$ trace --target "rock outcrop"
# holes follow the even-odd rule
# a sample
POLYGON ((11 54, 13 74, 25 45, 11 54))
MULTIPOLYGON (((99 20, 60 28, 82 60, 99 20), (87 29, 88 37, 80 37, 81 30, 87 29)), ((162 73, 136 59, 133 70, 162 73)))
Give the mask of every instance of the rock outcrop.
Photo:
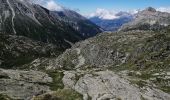
POLYGON ((63 78, 63 83, 65 84, 66 88, 71 88, 77 91, 83 95, 84 100, 88 100, 90 96, 92 99, 93 100, 104 100, 108 99, 117 100, 144 100, 142 99, 151 100, 168 100, 170 99, 170 95, 163 92, 159 90, 148 87, 141 89, 136 86, 135 85, 130 83, 127 79, 123 78, 122 77, 117 75, 111 71, 100 71, 96 72, 83 75, 78 81, 74 80, 77 79, 74 77, 78 74, 75 72, 66 72, 64 77, 63 78))
POLYGON ((50 91, 49 86, 47 84, 53 81, 48 75, 42 72, 34 71, 28 71, 12 70, 8 70, 0 69, 0 94, 8 95, 11 98, 16 99, 20 99, 29 100, 34 96, 42 94, 50 91))
POLYGON ((65 74, 62 80, 65 88, 70 88, 78 92, 83 95, 84 100, 87 100, 88 98, 92 98, 92 100, 112 99, 135 100, 141 100, 145 99, 154 100, 169 100, 169 72, 169 64, 170 51, 169 46, 170 42, 169 31, 165 33, 149 31, 130 31, 128 32, 104 33, 97 36, 75 44, 72 48, 67 50, 61 55, 56 58, 52 59, 38 59, 41 64, 33 65, 29 65, 31 69, 37 69, 42 68, 48 70, 62 70, 65 74))
MULTIPOLYGON (((76 43, 71 49, 67 49, 64 53, 55 59, 53 59, 49 60, 48 65, 49 66, 43 66, 46 67, 48 69, 61 69, 59 68, 66 69, 83 69, 87 67, 93 67, 102 68, 105 66, 116 66, 125 63, 125 62, 131 54, 133 54, 132 50, 133 51, 137 45, 144 44, 140 41, 144 41, 145 39, 150 37, 154 35, 154 33, 149 31, 134 31, 130 32, 123 32, 107 33, 103 33, 93 38, 88 39, 82 42, 76 43)), ((37 68, 37 66, 34 67, 37 68)))

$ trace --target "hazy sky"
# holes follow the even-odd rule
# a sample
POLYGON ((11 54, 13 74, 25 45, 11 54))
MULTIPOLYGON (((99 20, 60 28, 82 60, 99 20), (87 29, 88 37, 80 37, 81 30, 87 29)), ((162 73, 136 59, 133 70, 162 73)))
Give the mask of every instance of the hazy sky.
POLYGON ((156 10, 164 12, 169 12, 170 14, 170 0, 31 0, 29 1, 34 1, 34 3, 37 3, 49 9, 50 10, 57 10, 59 11, 63 10, 63 7, 66 8, 73 10, 74 10, 87 17, 93 17, 97 16, 102 18, 105 19, 112 19, 117 18, 116 14, 120 11, 125 11, 129 13, 134 14, 141 10, 145 9, 146 7, 150 7, 150 6, 155 8, 156 10))
POLYGON ((124 11, 128 10, 139 9, 143 9, 149 6, 151 6, 155 8, 166 7, 170 7, 170 0, 54 0, 58 3, 66 7, 73 9, 79 9, 80 11, 80 13, 85 14, 94 12, 97 8, 105 9, 110 10, 124 10, 124 11))

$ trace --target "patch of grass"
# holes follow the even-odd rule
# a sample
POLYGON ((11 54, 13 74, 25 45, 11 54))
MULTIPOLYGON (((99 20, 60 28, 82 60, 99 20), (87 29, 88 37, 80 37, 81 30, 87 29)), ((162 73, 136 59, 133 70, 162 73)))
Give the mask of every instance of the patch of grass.
POLYGON ((83 97, 83 96, 75 91, 74 91, 70 89, 62 89, 64 90, 59 90, 56 92, 56 96, 57 96, 63 100, 84 100, 82 99, 83 97))
POLYGON ((15 100, 13 99, 12 99, 6 95, 2 94, 0 94, 0 100, 15 100))
POLYGON ((30 63, 36 58, 31 55, 32 54, 28 55, 27 54, 25 55, 21 55, 18 57, 11 57, 14 56, 10 53, 8 51, 6 55, 5 53, 5 58, 4 56, 5 59, 1 66, 3 66, 1 67, 6 69, 15 67, 16 68, 20 68, 22 65, 30 63))
POLYGON ((74 68, 76 66, 71 62, 70 61, 72 60, 66 59, 68 60, 63 60, 63 69, 66 70, 70 70, 74 68))
POLYGON ((133 77, 134 78, 138 78, 144 80, 148 80, 152 77, 153 77, 151 73, 152 72, 146 72, 142 71, 138 72, 141 74, 137 74, 137 72, 135 71, 131 71, 133 72, 129 72, 128 75, 129 76, 133 77))
POLYGON ((64 83, 63 85, 62 79, 64 75, 63 72, 56 71, 52 72, 50 72, 52 71, 48 72, 48 74, 53 80, 53 82, 49 84, 51 90, 57 91, 59 89, 63 89, 64 87, 64 83))
POLYGON ((148 84, 144 81, 140 80, 130 80, 131 84, 135 84, 141 88, 147 85, 148 84))
POLYGON ((59 90, 50 94, 46 94, 38 96, 35 98, 33 99, 36 100, 83 100, 83 96, 75 91, 74 91, 70 89, 59 89, 59 90))
POLYGON ((139 76, 138 74, 137 76, 142 79, 147 80, 151 78, 153 76, 149 73, 141 72, 143 73, 139 76))
POLYGON ((78 58, 77 52, 76 51, 72 51, 74 52, 68 53, 65 54, 63 60, 59 63, 61 63, 62 66, 63 64, 63 68, 62 69, 66 70, 70 70, 74 68, 75 66, 72 61, 78 58))
POLYGON ((170 93, 170 86, 162 86, 160 89, 165 92, 168 93, 170 93))
POLYGON ((168 79, 164 79, 164 75, 163 77, 156 77, 156 80, 151 81, 157 86, 157 88, 167 93, 170 93, 170 88, 169 84, 170 80, 168 79))

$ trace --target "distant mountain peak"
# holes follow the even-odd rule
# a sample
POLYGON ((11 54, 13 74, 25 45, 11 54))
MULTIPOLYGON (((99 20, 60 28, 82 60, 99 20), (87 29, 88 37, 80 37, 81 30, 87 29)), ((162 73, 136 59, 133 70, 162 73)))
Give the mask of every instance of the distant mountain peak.
POLYGON ((143 11, 155 12, 156 12, 156 9, 152 7, 149 7, 147 8, 143 11))
POLYGON ((145 10, 141 11, 138 12, 135 16, 134 20, 122 26, 120 30, 126 31, 129 30, 160 30, 168 26, 169 24, 170 26, 170 13, 162 12, 158 11, 155 9, 151 7, 146 8, 145 10))

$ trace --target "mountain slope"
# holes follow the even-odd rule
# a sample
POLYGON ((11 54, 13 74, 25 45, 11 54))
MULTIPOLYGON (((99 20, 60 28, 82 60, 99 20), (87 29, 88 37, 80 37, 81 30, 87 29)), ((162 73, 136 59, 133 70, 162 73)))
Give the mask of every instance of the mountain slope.
MULTIPOLYGON (((82 39, 81 36, 83 37, 79 32, 74 30, 73 27, 64 21, 58 20, 54 16, 50 14, 49 10, 37 5, 32 5, 35 12, 35 20, 32 14, 26 13, 28 9, 13 9, 12 7, 18 7, 30 4, 18 0, 14 3, 13 1, 3 0, 0 4, 6 10, 2 10, 1 22, 0 47, 0 65, 5 68, 11 68, 9 69, 0 69, 0 99, 10 99, 52 100, 57 99, 68 100, 72 100, 76 99, 81 100, 111 100, 109 99, 118 100, 170 100, 170 26, 161 27, 163 31, 154 32, 147 29, 143 31, 141 25, 131 31, 125 32, 120 31, 116 32, 108 32, 100 34, 95 37, 77 43, 58 56, 57 55, 65 48, 69 47, 71 43, 82 39), (35 33, 41 31, 45 33, 43 34, 33 34, 31 29, 23 25, 30 25, 35 33), (77 32, 70 38, 67 32, 77 32), (10 70, 14 67, 13 69, 19 68, 24 70, 10 70), (56 25, 59 25, 57 30, 53 30, 56 25), (22 20, 23 20, 22 24, 15 24, 22 20), (23 31, 31 31, 32 32, 28 34, 23 31), (66 32, 62 34, 54 33, 57 32, 66 32), (22 25, 23 29, 19 28, 18 25, 22 25), (15 11, 19 10, 18 15, 15 11), (30 20, 30 15, 33 20, 30 20), (38 39, 37 36, 41 36, 38 39)), ((156 12, 155 9, 149 8, 143 12, 146 17, 146 15, 154 17, 156 13, 162 14, 163 13, 156 12)), ((166 21, 163 17, 163 26, 165 26, 166 21)), ((169 18, 167 13, 164 14, 165 18, 169 18)), ((154 26, 149 28, 155 28, 158 30, 159 28, 154 26)), ((143 15, 142 19, 146 19, 143 15)), ((161 16, 159 15, 156 20, 161 16)))
POLYGON ((28 37, 32 39, 48 43, 54 43, 58 44, 61 48, 66 48, 70 45, 68 43, 63 40, 66 40, 72 42, 74 42, 73 43, 78 41, 84 39, 82 35, 81 35, 75 30, 70 26, 65 23, 65 22, 58 20, 50 15, 50 11, 38 5, 31 4, 24 0, 1 0, 0 2, 0 6, 2 7, 0 11, 1 17, 0 16, 1 21, 0 26, 1 33, 6 34, 16 35, 20 35, 28 37))
MULTIPOLYGON (((34 62, 25 66, 25 70, 41 70, 48 73, 49 77, 48 79, 52 78, 53 79, 52 83, 47 84, 45 80, 43 87, 35 91, 35 92, 41 94, 33 98, 33 100, 40 100, 48 98, 46 97, 55 98, 64 98, 70 96, 73 98, 95 99, 112 99, 143 100, 147 99, 164 100, 170 100, 170 90, 169 78, 170 64, 169 60, 170 54, 170 33, 169 29, 164 32, 157 33, 148 31, 132 31, 126 32, 104 33, 97 36, 75 44, 73 47, 67 50, 61 55, 56 58, 44 58, 35 60, 34 62), (45 87, 50 89, 45 90, 45 94, 38 92, 45 87), (70 89, 78 92, 70 92, 64 89, 70 89)), ((28 84, 27 81, 25 82, 25 77, 27 77, 27 73, 30 73, 28 78, 29 80, 32 74, 30 72, 17 71, 17 72, 9 70, 2 70, 6 73, 0 73, 1 78, 5 82, 2 87, 9 87, 8 84, 9 84, 6 78, 13 77, 9 80, 14 81, 16 78, 11 75, 22 72, 24 79, 21 77, 17 77, 18 82, 24 82, 28 84)), ((21 99, 24 95, 19 95, 14 92, 7 89, 2 91, 2 92, 11 97, 21 99)), ((41 80, 35 81, 31 79, 30 83, 33 81, 33 84, 37 84, 37 86, 41 86, 41 80)), ((24 94, 28 93, 31 95, 26 95, 23 97, 29 97, 30 99, 32 95, 29 91, 24 91, 24 94)), ((15 84, 11 84, 11 86, 19 86, 16 82, 15 84)), ((14 87, 17 88, 22 87, 26 87, 25 84, 24 86, 14 87)), ((17 91, 21 94, 21 88, 17 91)), ((41 79, 43 75, 38 75, 41 79)), ((34 85, 30 85, 35 89, 34 85)))
POLYGON ((86 98, 99 99, 97 98, 108 99, 116 99, 141 100, 145 99, 168 100, 170 99, 170 95, 169 73, 170 69, 169 65, 170 49, 170 35, 169 30, 165 29, 164 32, 139 31, 135 31, 108 33, 104 33, 97 36, 75 44, 71 49, 66 50, 63 54, 56 58, 52 59, 39 59, 45 64, 34 61, 34 65, 36 63, 37 66, 30 64, 27 66, 34 70, 44 69, 49 70, 61 70, 64 74, 62 81, 65 87, 73 89, 81 94, 86 98), (98 95, 103 93, 105 95, 98 95), (135 94, 135 96, 131 95, 135 94), (134 93, 132 92, 137 91, 134 93))
POLYGON ((97 26, 78 14, 72 11, 67 11, 71 13, 66 17, 71 21, 77 23, 82 22, 74 27, 69 23, 63 20, 65 19, 65 18, 58 16, 54 16, 54 13, 43 7, 39 5, 29 3, 27 0, 0 0, 0 41, 1 47, 0 54, 1 52, 0 63, 1 61, 0 66, 3 67, 9 68, 14 67, 12 68, 18 67, 23 64, 29 63, 31 61, 39 57, 51 57, 56 56, 67 48, 71 47, 72 44, 79 41, 84 39, 95 35, 99 32, 101 32, 98 26, 97 26), (79 27, 79 26, 83 28, 80 30, 76 30, 75 27, 79 27), (93 33, 95 34, 90 34, 93 33))
POLYGON ((149 7, 144 10, 139 12, 135 15, 135 19, 132 21, 122 26, 120 30, 126 31, 129 30, 159 30, 163 29, 169 25, 170 25, 170 15, 169 13, 156 11, 154 8, 150 7, 149 7))
POLYGON ((50 13, 55 17, 58 18, 63 21, 67 23, 80 33, 82 35, 87 38, 90 37, 94 36, 98 33, 101 33, 102 31, 102 29, 101 28, 90 21, 76 12, 74 11, 72 11, 68 9, 63 9, 63 11, 54 11, 50 13))
POLYGON ((52 44, 49 44, 32 40, 28 38, 21 36, 8 35, 0 34, 0 67, 3 68, 17 68, 24 64, 30 63, 33 60, 39 57, 53 57, 59 55, 61 53, 62 49, 52 44))
POLYGON ((1 47, 0 52, 1 57, 0 58, 0 67, 9 68, 14 68, 19 67, 24 64, 28 63, 35 59, 39 57, 49 57, 56 56, 66 49, 70 47, 70 43, 74 43, 85 38, 82 36, 70 26, 61 21, 58 20, 54 18, 50 15, 50 11, 38 5, 31 4, 24 0, 0 0, 0 8, 1 6, 0 13, 0 43, 1 47))

